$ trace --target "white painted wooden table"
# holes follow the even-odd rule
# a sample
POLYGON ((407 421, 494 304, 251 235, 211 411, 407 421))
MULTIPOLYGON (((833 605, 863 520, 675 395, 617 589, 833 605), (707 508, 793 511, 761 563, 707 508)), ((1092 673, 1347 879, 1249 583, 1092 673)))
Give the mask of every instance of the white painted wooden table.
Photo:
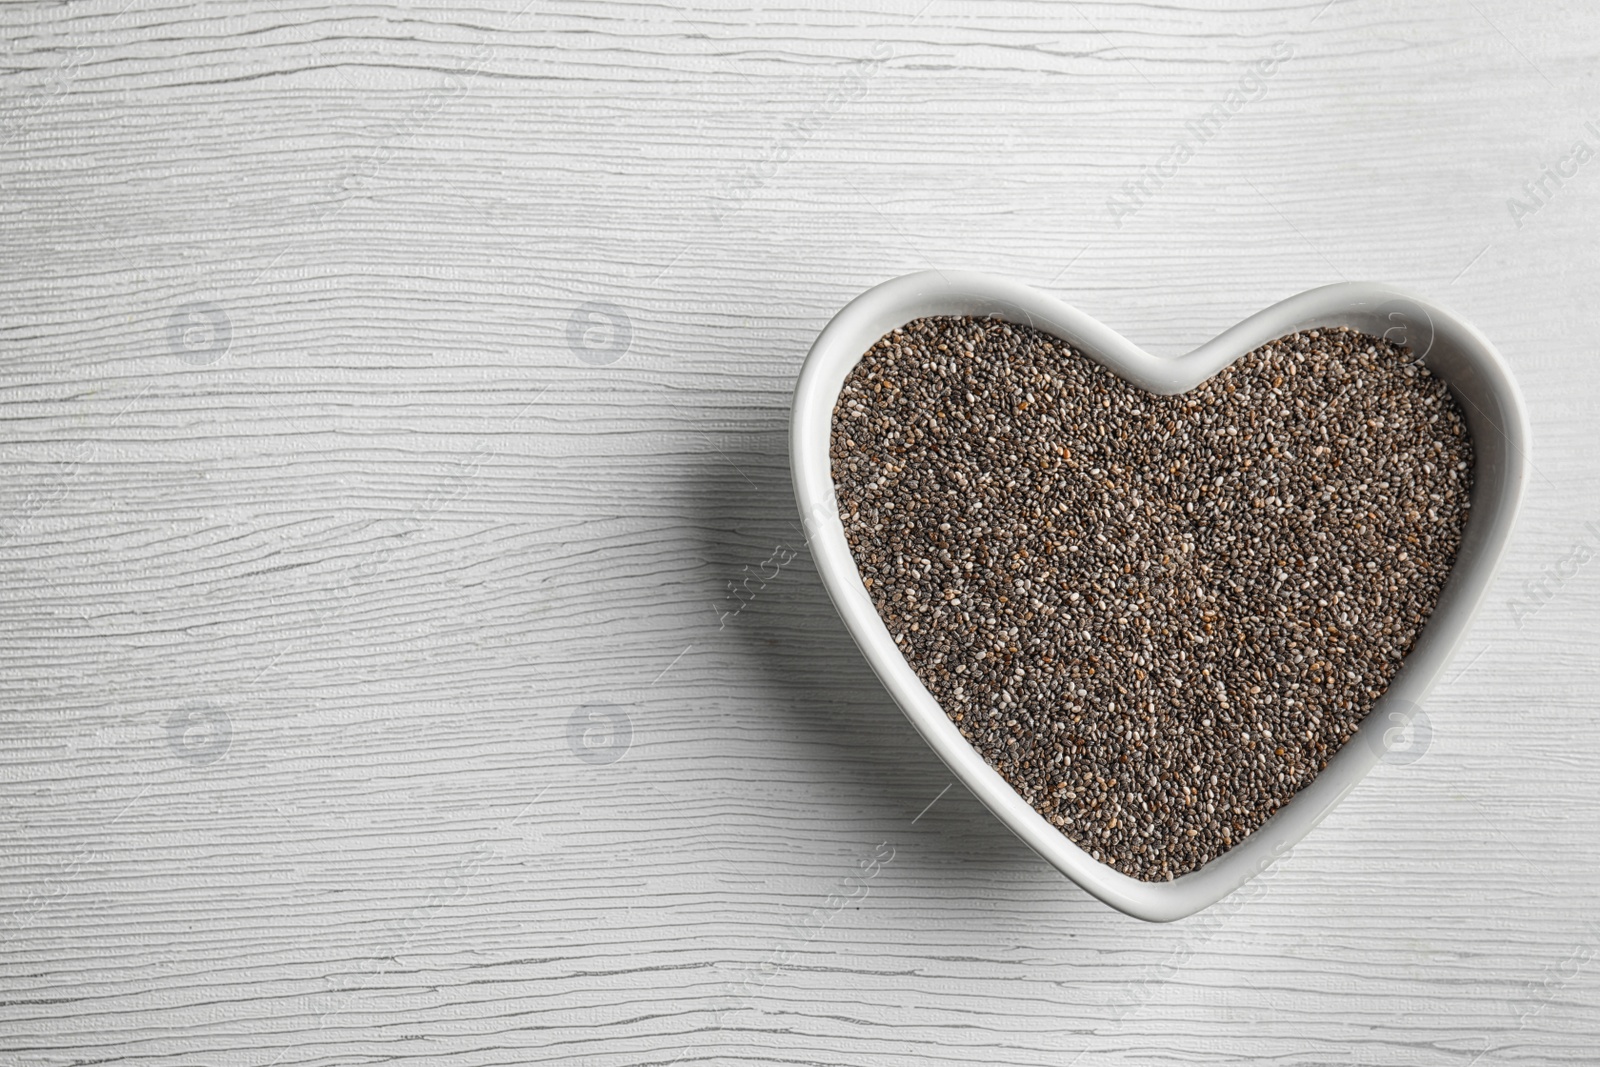
POLYGON ((190 1065, 438 1063, 1587 1064, 1600 1060, 1600 728, 1597 288, 1600 278, 1599 10, 1475 0, 1416 5, 1350 0, 1188 7, 907 0, 866 8, 493 1, 253 5, 182 0, 22 1, 1 8, 0 391, 3 877, 0 881, 0 1063, 190 1065), (1538 469, 1509 569, 1408 756, 1381 769, 1287 861, 1242 895, 1189 921, 1158 928, 1116 915, 1055 875, 950 781, 869 675, 828 606, 799 536, 787 480, 786 403, 802 354, 830 313, 868 284, 930 265, 993 270, 1048 288, 1162 352, 1181 351, 1272 300, 1338 278, 1388 280, 1457 307, 1501 345, 1529 397, 1538 469))

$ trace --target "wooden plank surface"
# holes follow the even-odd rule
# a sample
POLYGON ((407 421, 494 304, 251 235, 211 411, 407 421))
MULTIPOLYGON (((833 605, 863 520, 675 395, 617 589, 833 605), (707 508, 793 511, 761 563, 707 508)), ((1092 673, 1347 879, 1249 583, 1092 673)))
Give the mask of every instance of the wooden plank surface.
POLYGON ((36 1065, 517 1064, 1588 1064, 1600 1048, 1597 653, 1600 528, 1595 287, 1600 278, 1600 105, 1592 75, 1600 9, 1478 0, 1421 6, 1357 0, 1212 5, 886 2, 869 7, 463 0, 459 3, 17 2, 0 6, 1 468, 0 1063, 36 1065), (1502 347, 1527 395, 1538 471, 1507 570, 1406 758, 1381 768, 1283 864, 1225 904, 1177 925, 1148 926, 1112 913, 1046 868, 949 779, 872 679, 827 604, 796 525, 784 441, 788 395, 806 347, 833 311, 869 284, 927 266, 994 270, 1052 290, 1160 352, 1180 352, 1273 300, 1341 277, 1395 282, 1459 309, 1502 347))

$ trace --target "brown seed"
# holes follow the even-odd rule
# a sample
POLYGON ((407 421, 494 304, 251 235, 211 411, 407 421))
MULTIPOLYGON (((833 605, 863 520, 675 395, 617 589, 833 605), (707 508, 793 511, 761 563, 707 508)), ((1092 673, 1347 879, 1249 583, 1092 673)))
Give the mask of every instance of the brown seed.
POLYGON ((1459 410, 1441 383, 1394 344, 1339 328, 1297 334, 1268 343, 1181 398, 1146 395, 1041 331, 991 320, 936 318, 913 321, 875 344, 847 378, 834 413, 833 470, 844 525, 867 589, 912 667, 981 755, 1065 835, 1117 869, 1148 881, 1189 873, 1244 838, 1322 770, 1383 692, 1433 609, 1469 515, 1472 451, 1459 410))

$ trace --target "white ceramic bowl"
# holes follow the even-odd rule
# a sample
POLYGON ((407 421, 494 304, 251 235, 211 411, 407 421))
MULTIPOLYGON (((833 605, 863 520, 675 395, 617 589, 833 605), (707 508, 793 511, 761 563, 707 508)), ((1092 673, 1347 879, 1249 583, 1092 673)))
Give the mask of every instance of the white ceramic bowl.
POLYGON ((1255 314, 1187 354, 1173 359, 1155 357, 1082 312, 1020 283, 978 273, 928 271, 898 278, 872 288, 839 311, 817 338, 803 365, 794 399, 790 432, 793 481, 813 556, 834 604, 874 671, 920 734, 976 797, 1032 849, 1083 888, 1123 912, 1151 921, 1171 921, 1204 909, 1244 884, 1293 846, 1363 778, 1399 736, 1461 642, 1506 549, 1527 476, 1529 433, 1519 392, 1499 354, 1476 329, 1434 304, 1378 285, 1346 282, 1303 292, 1255 314), (1196 871, 1162 884, 1135 880, 1092 858, 1033 810, 965 740, 906 662, 864 588, 836 507, 829 452, 833 408, 847 373, 883 334, 914 319, 932 315, 989 315, 1049 332, 1136 385, 1159 394, 1185 393, 1255 347, 1298 330, 1343 325, 1407 344, 1449 387, 1465 413, 1476 452, 1472 508, 1456 564, 1427 627, 1360 731, 1307 787, 1241 843, 1196 871))

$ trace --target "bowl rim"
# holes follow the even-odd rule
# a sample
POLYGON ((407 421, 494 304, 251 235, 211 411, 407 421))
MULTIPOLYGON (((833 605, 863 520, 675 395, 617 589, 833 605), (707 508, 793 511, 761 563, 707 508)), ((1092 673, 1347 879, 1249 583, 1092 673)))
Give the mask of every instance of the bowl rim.
POLYGON ((1307 290, 1262 309, 1181 357, 1155 357, 1074 306, 1017 281, 977 272, 931 270, 897 277, 866 290, 834 315, 812 344, 797 379, 790 424, 791 472, 806 539, 831 600, 871 668, 917 731, 962 783, 1030 848, 1089 893, 1126 914, 1150 921, 1170 921, 1191 915, 1236 891, 1289 852, 1371 770, 1403 731, 1458 648, 1504 556, 1528 478, 1530 433, 1520 392, 1500 354, 1478 330, 1438 304, 1382 284, 1346 281, 1307 290), (1476 452, 1472 506, 1463 545, 1439 602, 1406 660, 1359 730, 1312 782, 1237 845, 1195 871, 1167 882, 1144 882, 1115 871, 1077 846, 1027 804, 960 734, 899 651, 862 583, 837 510, 830 458, 833 409, 846 374, 884 333, 914 319, 937 314, 988 314, 1049 332, 1132 383, 1162 394, 1183 393, 1269 340, 1302 330, 1344 325, 1384 334, 1398 326, 1414 350, 1427 342, 1421 358, 1462 403, 1476 452))

